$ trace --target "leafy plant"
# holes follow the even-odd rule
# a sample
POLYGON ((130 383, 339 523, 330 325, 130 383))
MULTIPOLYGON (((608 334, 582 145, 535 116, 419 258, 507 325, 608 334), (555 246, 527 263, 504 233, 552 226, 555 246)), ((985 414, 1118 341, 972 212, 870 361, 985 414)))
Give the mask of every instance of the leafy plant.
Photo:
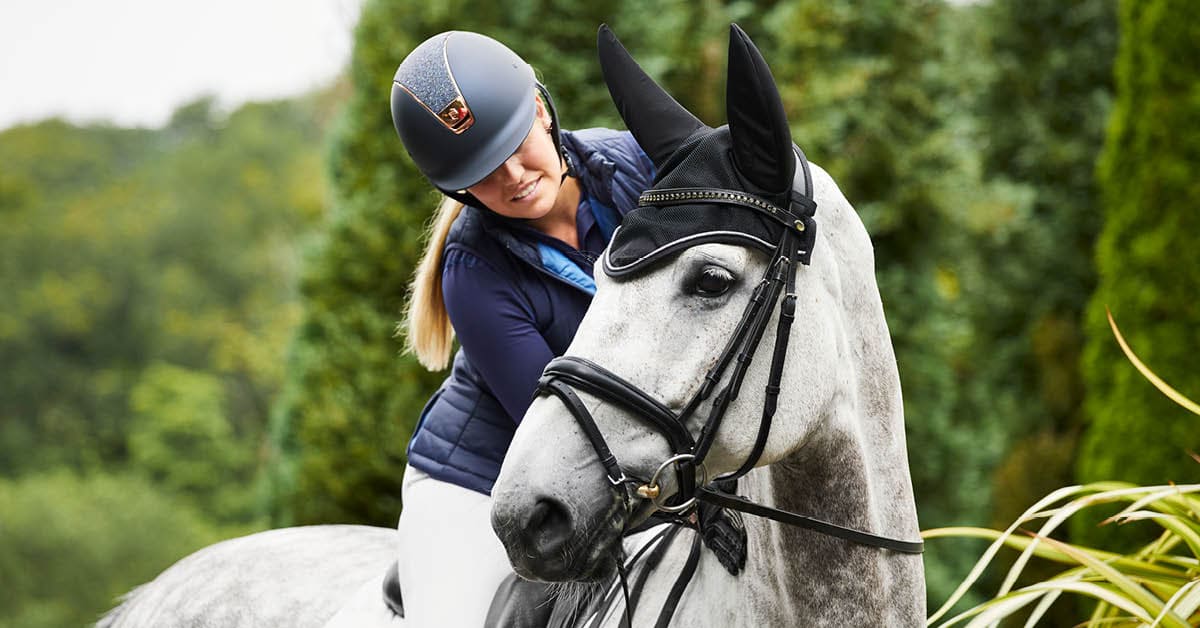
MULTIPOLYGON (((1058 489, 1033 505, 1004 531, 970 527, 943 528, 924 531, 923 538, 972 538, 992 541, 971 572, 946 602, 928 620, 929 626, 941 621, 980 578, 1004 545, 1022 552, 1007 573, 995 597, 945 620, 940 626, 946 627, 968 622, 967 626, 993 625, 1032 606, 1024 626, 1035 626, 1066 593, 1093 599, 1098 602, 1084 626, 1137 625, 1187 628, 1200 622, 1200 484, 1144 486, 1121 482, 1097 482, 1058 489), (1050 536, 1083 510, 1104 504, 1126 504, 1121 510, 1103 523, 1123 525, 1136 522, 1157 527, 1157 538, 1133 552, 1121 554, 1061 541, 1050 536), (1019 586, 1017 582, 1033 557, 1069 566, 1049 579, 1019 586)), ((1199 416, 1200 407, 1155 375, 1131 350, 1109 312, 1108 322, 1123 352, 1135 366, 1164 395, 1199 416)), ((1191 454, 1200 463, 1200 455, 1191 454)))

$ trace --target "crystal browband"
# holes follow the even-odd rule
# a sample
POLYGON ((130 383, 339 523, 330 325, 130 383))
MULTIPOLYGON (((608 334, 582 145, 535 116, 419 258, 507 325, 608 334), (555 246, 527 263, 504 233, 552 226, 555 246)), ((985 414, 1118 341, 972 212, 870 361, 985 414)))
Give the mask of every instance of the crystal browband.
POLYGON ((639 207, 650 206, 664 206, 686 204, 698 201, 704 201, 741 206, 764 213, 789 228, 804 232, 816 208, 815 203, 806 197, 793 198, 792 206, 799 209, 803 212, 798 214, 778 206, 759 197, 741 191, 707 188, 666 188, 647 191, 640 195, 638 202, 639 207))

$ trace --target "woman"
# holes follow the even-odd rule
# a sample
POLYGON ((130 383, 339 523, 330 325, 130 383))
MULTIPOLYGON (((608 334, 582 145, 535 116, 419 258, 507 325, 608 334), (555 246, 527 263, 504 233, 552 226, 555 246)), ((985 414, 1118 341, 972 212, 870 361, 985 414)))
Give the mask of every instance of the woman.
POLYGON ((448 377, 426 406, 410 444, 403 486, 400 575, 408 622, 418 626, 481 626, 494 592, 510 569, 505 552, 491 529, 489 494, 514 432, 530 402, 536 382, 548 360, 566 350, 595 292, 591 266, 606 246, 621 216, 652 183, 653 165, 628 133, 602 129, 561 132, 549 93, 535 78, 531 67, 501 43, 479 34, 453 31, 434 36, 412 51, 397 70, 391 98, 393 120, 404 146, 420 170, 444 196, 413 283, 406 321, 408 348, 431 370, 446 368, 455 334, 461 346, 448 377))

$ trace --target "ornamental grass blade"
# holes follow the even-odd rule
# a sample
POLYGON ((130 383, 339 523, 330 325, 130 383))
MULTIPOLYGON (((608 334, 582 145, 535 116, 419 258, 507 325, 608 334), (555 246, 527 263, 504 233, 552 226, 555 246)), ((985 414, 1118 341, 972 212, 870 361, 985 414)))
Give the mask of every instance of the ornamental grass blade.
MULTIPOLYGON (((1156 618, 1149 628, 1154 628, 1159 625, 1164 615, 1169 611, 1176 611, 1181 612, 1185 609, 1179 607, 1173 608, 1186 594, 1189 589, 1195 588, 1195 585, 1200 584, 1198 581, 1193 581, 1178 589, 1167 601, 1162 612, 1156 618)), ((1186 618, 1191 613, 1184 613, 1182 616, 1186 618)))
POLYGON ((966 628, 993 626, 1002 620, 1010 616, 1045 594, 1016 596, 1002 601, 994 606, 987 608, 967 624, 966 628))
POLYGON ((1180 616, 1190 619, 1200 608, 1200 580, 1195 580, 1182 587, 1178 593, 1169 600, 1166 606, 1170 608, 1180 616))
MULTIPOLYGON (((962 613, 938 628, 947 628, 967 618, 972 618, 965 628, 974 628, 991 625, 1011 615, 1040 597, 1054 593, 1073 593, 1094 598, 1124 611, 1139 620, 1147 624, 1154 620, 1146 610, 1124 596, 1108 587, 1094 583, 1071 580, 1052 579, 1048 581, 1035 584, 994 599, 962 613)), ((1166 626, 1173 626, 1176 624, 1162 624, 1166 626)))
POLYGON ((1106 306, 1106 312, 1111 329, 1123 352, 1135 367, 1157 388, 1165 395, 1176 403, 1195 414, 1200 415, 1200 406, 1177 391, 1160 378, 1143 363, 1133 352, 1125 340, 1117 326, 1110 310, 1106 306))
POLYGON ((1200 557, 1200 530, 1195 529, 1194 523, 1176 515, 1149 511, 1139 511, 1134 513, 1130 513, 1121 517, 1122 521, 1150 520, 1179 537, 1186 543, 1194 556, 1200 557))
POLYGON ((1031 612, 1031 613, 1025 624, 1025 628, 1035 628, 1037 624, 1056 601, 1062 596, 1062 590, 1056 590, 1046 593, 1031 612))
POLYGON ((1119 513, 1112 518, 1116 518, 1128 512, 1144 509, 1148 507, 1165 512, 1175 512, 1179 514, 1196 516, 1194 509, 1196 500, 1190 494, 1200 491, 1200 484, 1153 486, 1142 487, 1146 494, 1133 502, 1119 513))
MULTIPOLYGON (((1169 487, 1143 487, 1124 482, 1104 481, 1081 486, 1069 486, 1058 489, 1040 500, 1028 509, 1002 533, 990 538, 995 538, 967 576, 944 603, 927 620, 927 625, 932 626, 949 612, 953 607, 979 579, 1002 546, 1009 544, 1015 531, 1021 526, 1035 519, 1048 518, 1037 532, 1036 537, 1046 537, 1077 512, 1093 505, 1143 497, 1148 490, 1163 490, 1169 487), (1051 505, 1076 495, 1082 495, 1063 505, 1051 510, 1046 509, 1051 505)), ((1024 549, 1012 566, 996 596, 997 600, 1012 591, 1020 574, 1033 556, 1042 553, 1035 538, 1024 549)), ((980 530, 969 528, 946 528, 922 532, 923 538, 936 538, 940 536, 952 536, 955 530, 980 530)), ((1157 574, 1178 578, 1177 572, 1161 573, 1157 574)), ((1104 560, 1109 559, 1113 555, 1104 553, 1104 560)), ((1141 563, 1152 569, 1150 563, 1141 563)), ((1102 554, 1097 550, 1089 550, 1098 554, 1102 554)), ((1179 561, 1168 560, 1175 565, 1179 561)))
MULTIPOLYGON (((1168 566, 1097 549, 1074 546, 1078 549, 1086 551, 1099 560, 1107 561, 1130 575, 1167 582, 1175 582, 1177 587, 1189 581, 1180 570, 1168 566)), ((993 529, 969 527, 951 527, 926 530, 922 533, 925 540, 941 538, 972 538, 990 541, 994 541, 1003 537, 1003 533, 993 529)), ((1068 555, 1045 544, 1037 544, 1034 550, 1035 557, 1062 564, 1077 566, 1078 562, 1068 555)), ((1013 535, 1003 538, 1003 544, 1013 550, 1023 551, 1036 541, 1030 532, 1030 536, 1013 535)), ((1180 569, 1187 569, 1190 565, 1180 564, 1180 569)))
MULTIPOLYGON (((1086 582, 1066 582, 1056 583, 1052 581, 1031 586, 1026 589, 1050 587, 1066 592, 1076 593, 1097 599, 1112 606, 1123 610, 1139 620, 1148 623, 1153 620, 1146 610, 1117 592, 1098 584, 1086 582)), ((1186 624, 1182 624, 1182 628, 1188 628, 1186 624)))
POLYGON ((1128 606, 1139 606, 1147 615, 1146 621, 1150 621, 1148 614, 1158 615, 1163 612, 1162 625, 1174 628, 1189 628, 1187 623, 1168 609, 1164 610, 1164 604, 1159 598, 1136 582, 1107 563, 1093 557, 1086 552, 1051 538, 1044 538, 1045 542, 1072 556, 1082 564, 1088 567, 1117 588, 1122 595, 1112 595, 1125 601, 1125 605, 1118 604, 1106 597, 1106 601, 1129 612, 1128 606))
POLYGON ((1047 538, 1074 514, 1093 505, 1126 499, 1144 492, 1144 488, 1132 484, 1116 482, 1097 482, 1080 487, 1082 493, 1089 493, 1075 499, 1060 507, 1051 515, 1034 536, 1034 543, 1020 554, 1010 569, 998 592, 1001 596, 1011 591, 1036 550, 1038 539, 1047 538))
POLYGON ((1031 592, 1023 590, 990 600, 963 612, 957 615, 937 627, 940 628, 950 628, 968 619, 972 620, 967 626, 987 625, 998 621, 1012 614, 1045 595, 1047 592, 1031 592))
MULTIPOLYGON (((967 576, 938 610, 927 619, 927 625, 932 625, 948 613, 953 607, 960 600, 979 578, 1003 545, 1006 538, 1010 537, 1017 528, 1049 505, 1084 490, 1082 486, 1068 486, 1056 490, 1040 500, 1028 509, 995 540, 978 560, 967 576)), ((930 538, 928 530, 922 533, 922 538, 930 538)))

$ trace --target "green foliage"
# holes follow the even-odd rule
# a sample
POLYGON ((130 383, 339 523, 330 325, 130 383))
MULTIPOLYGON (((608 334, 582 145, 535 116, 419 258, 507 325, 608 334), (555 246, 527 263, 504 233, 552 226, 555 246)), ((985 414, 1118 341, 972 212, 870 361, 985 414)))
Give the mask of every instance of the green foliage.
POLYGON ((1095 158, 1103 142, 1104 124, 1111 99, 1111 63, 1116 43, 1115 2, 1098 0, 1066 4, 1011 0, 997 0, 978 11, 987 36, 985 50, 994 66, 980 101, 979 133, 988 139, 982 144, 982 165, 991 180, 1024 185, 1032 196, 1027 204, 998 208, 969 222, 977 225, 975 241, 982 266, 966 289, 972 292, 971 316, 977 343, 971 367, 979 384, 969 391, 1011 435, 1037 432, 1015 445, 997 474, 992 520, 1010 521, 1037 495, 1069 482, 1083 389, 1078 363, 1084 337, 1081 327, 1083 306, 1095 283, 1091 252, 1101 219, 1093 174, 1095 158), (1047 456, 1044 464, 1030 464, 1030 456, 1047 456))
MULTIPOLYGON (((1200 374, 1195 353, 1200 344, 1200 303, 1193 297, 1200 292, 1200 250, 1193 241, 1200 228, 1200 214, 1194 204, 1200 196, 1200 182, 1195 175, 1200 162, 1200 73, 1195 64, 1180 61, 1200 57, 1200 5, 1182 0, 1152 0, 1120 3, 1121 42, 1116 67, 1118 94, 1098 172, 1102 184, 1104 225, 1095 251, 1099 282, 1087 310, 1086 329, 1089 334, 1082 363, 1087 387, 1086 410, 1089 422, 1076 468, 1081 481, 1117 479, 1138 483, 1189 482, 1200 480, 1200 469, 1186 452, 1200 450, 1196 418, 1168 402, 1121 357, 1107 330, 1105 307, 1110 308, 1133 349, 1165 380, 1186 394, 1200 391, 1200 374)), ((1081 524, 1072 529, 1085 541, 1104 538, 1103 533, 1081 524)))
MULTIPOLYGON (((248 105, 228 115, 218 114, 203 100, 182 108, 167 128, 157 131, 71 126, 54 120, 0 132, 0 204, 0 291, 0 360, 0 473, 17 474, 62 463, 80 470, 119 466, 128 460, 127 433, 136 414, 142 430, 161 419, 164 424, 184 418, 152 416, 149 406, 131 409, 130 389, 149 379, 161 381, 161 372, 142 372, 155 364, 173 364, 220 387, 218 417, 228 425, 226 441, 212 450, 238 451, 239 460, 258 448, 267 420, 267 410, 281 380, 284 346, 299 318, 294 287, 299 240, 321 215, 325 197, 318 145, 327 103, 322 96, 287 102, 248 105)), ((250 516, 248 508, 231 508, 242 518, 250 516)))
POLYGON ((122 593, 150 578, 187 552, 247 529, 256 518, 253 496, 268 408, 282 378, 284 346, 300 318, 294 286, 301 239, 322 216, 326 193, 318 145, 331 97, 321 94, 292 101, 247 105, 230 114, 217 113, 206 99, 183 107, 164 130, 133 130, 96 126, 79 127, 53 120, 0 132, 0 310, 0 592, 0 626, 25 627, 79 625, 93 621, 122 593), (241 528, 216 528, 232 521, 241 528))
MULTIPOLYGON (((1004 531, 965 527, 928 530, 922 536, 928 539, 978 538, 993 541, 967 577, 929 620, 930 625, 947 616, 988 567, 996 563, 997 553, 1004 545, 1022 551, 1005 569, 1006 574, 994 598, 958 614, 939 626, 948 627, 970 618, 970 626, 995 625, 1001 620, 1024 619, 1027 627, 1052 617, 1054 625, 1106 626, 1110 625, 1195 626, 1200 614, 1200 484, 1156 486, 1140 486, 1122 482, 1097 482, 1082 486, 1070 486, 1054 490, 1017 517, 1004 531), (1112 530, 1111 543, 1088 547, 1051 538, 1066 522, 1078 528, 1094 519, 1079 514, 1086 510, 1116 511, 1100 523, 1112 530), (1060 603, 1063 595, 1092 602, 1083 606, 1060 603), (1140 538, 1150 539, 1142 547, 1123 555, 1115 548, 1137 546, 1140 538), (1091 608, 1088 621, 1080 623, 1082 608, 1091 608), (1066 563, 1070 568, 1054 575, 1047 572, 1066 563), (1035 532, 1033 523, 1045 519, 1035 532)), ((1167 399, 1200 417, 1200 406, 1165 382, 1133 352, 1110 315, 1107 321, 1122 351, 1141 375, 1167 399)), ((1034 467, 1043 468, 1042 458, 1025 462, 1034 467)))
POLYGON ((5 164, 0 197, 6 202, 0 227, 0 288, 6 296, 0 302, 0 352, 5 368, 0 370, 0 471, 13 472, 37 462, 52 463, 61 460, 79 464, 96 458, 93 416, 120 414, 122 404, 103 392, 123 375, 119 370, 108 371, 105 384, 92 380, 91 364, 102 358, 117 366, 141 349, 143 343, 132 333, 128 343, 111 341, 131 324, 122 319, 125 291, 112 285, 122 281, 126 267, 102 258, 120 261, 120 256, 103 242, 106 234, 130 225, 125 220, 119 226, 105 220, 97 208, 120 197, 128 203, 130 190, 107 186, 108 179, 125 177, 148 162, 155 142, 147 132, 102 128, 79 129, 54 120, 34 126, 18 127, 0 134, 0 162, 5 164))
POLYGON ((188 496, 217 520, 248 520, 253 512, 251 488, 254 468, 254 443, 238 441, 224 413, 225 393, 221 380, 215 375, 192 371, 157 362, 148 367, 131 392, 131 404, 134 415, 128 434, 130 467, 150 478, 162 489, 173 494, 188 496))
POLYGON ((136 585, 150 579, 185 554, 238 531, 217 529, 185 500, 163 493, 151 483, 137 477, 94 474, 85 477, 62 471, 34 474, 15 480, 0 479, 0 583, 0 628, 46 628, 90 624, 116 603, 116 598, 136 585))

